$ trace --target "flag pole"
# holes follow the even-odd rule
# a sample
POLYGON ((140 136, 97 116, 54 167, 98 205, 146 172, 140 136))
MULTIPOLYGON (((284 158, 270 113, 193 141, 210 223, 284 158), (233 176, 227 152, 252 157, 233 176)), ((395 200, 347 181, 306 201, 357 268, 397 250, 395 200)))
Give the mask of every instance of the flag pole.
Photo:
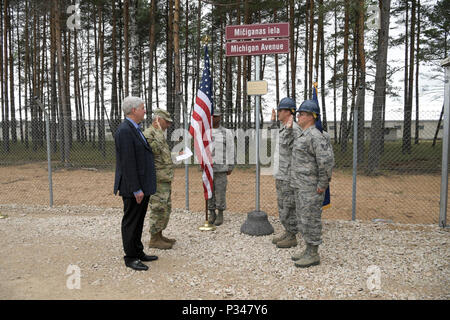
POLYGON ((205 223, 201 226, 199 228, 200 231, 212 231, 216 230, 216 226, 209 223, 208 218, 208 199, 205 199, 205 223))
MULTIPOLYGON (((198 229, 201 231, 212 231, 216 230, 216 226, 209 223, 208 218, 208 200, 209 199, 205 198, 205 223, 201 226, 198 229)), ((202 40, 203 45, 207 45, 209 41, 209 37, 206 35, 202 40)), ((211 188, 212 190, 212 185, 211 188)))

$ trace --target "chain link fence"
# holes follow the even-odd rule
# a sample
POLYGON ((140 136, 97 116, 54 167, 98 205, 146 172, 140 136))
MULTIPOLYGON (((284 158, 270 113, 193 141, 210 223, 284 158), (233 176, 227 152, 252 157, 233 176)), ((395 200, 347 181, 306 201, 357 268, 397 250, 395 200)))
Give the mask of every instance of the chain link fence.
MULTIPOLYGON (((414 119, 411 124, 412 139, 409 152, 402 152, 404 120, 401 113, 398 117, 385 120, 383 142, 377 170, 371 171, 369 165, 371 157, 371 123, 367 120, 364 125, 364 151, 357 152, 360 156, 356 179, 356 220, 381 220, 405 223, 438 224, 439 212, 442 154, 442 122, 438 118, 420 121, 416 127, 414 119), (417 127, 419 132, 416 140, 415 132, 417 127)), ((106 125, 105 142, 99 141, 97 123, 84 123, 85 139, 78 139, 77 126, 73 124, 73 137, 70 149, 70 158, 62 161, 61 143, 56 129, 56 142, 50 138, 54 205, 81 205, 107 207, 122 207, 121 198, 113 195, 115 153, 113 137, 110 129, 106 125)), ((0 196, 0 204, 49 205, 49 182, 47 168, 47 151, 44 121, 38 122, 17 124, 17 141, 1 139, 0 160, 0 182, 2 189, 0 196)), ((330 187, 331 193, 331 208, 324 210, 323 215, 325 219, 352 220, 353 162, 353 133, 350 127, 346 144, 343 138, 339 141, 341 124, 328 121, 328 131, 332 139, 336 163, 330 187)), ((247 131, 250 140, 246 144, 245 161, 238 164, 228 178, 227 210, 245 214, 255 209, 256 173, 254 159, 254 144, 250 127, 247 131)), ((273 134, 262 134, 261 144, 268 147, 261 149, 266 163, 262 163, 260 179, 260 208, 270 215, 278 216, 275 183, 272 173, 273 134)), ((192 163, 189 167, 189 210, 201 212, 205 210, 201 173, 198 165, 192 163)), ((174 208, 186 208, 185 190, 186 177, 184 164, 177 164, 173 186, 172 201, 174 208)), ((181 143, 179 133, 173 143, 181 143)), ((271 124, 263 123, 263 130, 271 124)))

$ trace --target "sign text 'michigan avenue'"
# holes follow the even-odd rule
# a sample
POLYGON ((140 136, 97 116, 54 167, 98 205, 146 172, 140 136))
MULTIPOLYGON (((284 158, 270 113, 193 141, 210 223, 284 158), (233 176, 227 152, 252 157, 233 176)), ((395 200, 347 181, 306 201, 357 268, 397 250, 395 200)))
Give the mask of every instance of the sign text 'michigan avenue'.
POLYGON ((289 39, 275 39, 271 40, 262 40, 246 41, 226 42, 226 56, 233 56, 256 55, 274 54, 289 53, 289 39))

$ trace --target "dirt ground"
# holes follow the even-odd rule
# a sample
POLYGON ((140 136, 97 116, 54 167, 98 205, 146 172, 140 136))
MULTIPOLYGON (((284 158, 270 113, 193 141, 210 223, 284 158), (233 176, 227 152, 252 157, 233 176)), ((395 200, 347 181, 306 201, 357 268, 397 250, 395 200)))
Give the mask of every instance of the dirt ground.
MULTIPOLYGON (((357 195, 356 220, 386 219, 394 222, 409 223, 432 224, 438 223, 439 209, 440 175, 388 175, 373 177, 358 175, 357 180, 357 195)), ((113 195, 114 172, 85 168, 74 170, 60 169, 53 172, 54 206, 74 206, 83 205, 110 208, 122 208, 121 197, 113 195)), ((17 166, 0 167, 0 204, 18 204, 49 205, 49 187, 46 162, 17 166)), ((234 212, 247 213, 255 209, 255 169, 236 169, 229 177, 227 196, 227 210, 234 212)), ((330 187, 332 207, 324 211, 323 219, 333 219, 352 220, 352 175, 335 169, 330 187)), ((269 215, 278 216, 274 178, 263 169, 261 177, 260 198, 260 208, 269 215)), ((189 168, 189 210, 196 212, 203 212, 205 207, 201 179, 201 172, 196 168, 189 168)), ((173 208, 185 208, 185 168, 176 168, 172 199, 173 208)))
MULTIPOLYGON (((229 178, 225 223, 214 232, 202 232, 197 229, 204 221, 204 205, 200 173, 195 167, 190 170, 190 211, 183 210, 185 203, 184 168, 177 169, 173 186, 173 210, 165 235, 178 239, 172 250, 149 250, 148 218, 145 222, 143 237, 146 253, 159 255, 159 260, 148 263, 150 270, 146 272, 137 272, 125 267, 122 259, 123 253, 120 230, 120 222, 123 214, 121 198, 112 194, 114 173, 87 168, 75 170, 60 169, 53 172, 54 208, 48 208, 48 177, 45 163, 0 168, 0 213, 3 217, 0 221, 0 278, 0 299, 240 299, 450 299, 449 284, 450 232, 437 226, 439 207, 439 176, 400 176, 358 177, 358 201, 357 222, 351 221, 351 175, 336 171, 331 186, 332 207, 323 213, 323 244, 320 249, 321 264, 315 268, 297 269, 289 257, 298 249, 279 249, 271 243, 273 235, 254 237, 240 233, 240 227, 246 219, 246 213, 254 210, 255 170, 236 169, 229 178), (379 270, 381 277, 379 289, 369 288, 373 265, 379 270), (69 289, 74 271, 68 269, 71 265, 80 269, 80 288, 69 289), (375 218, 389 219, 403 223, 387 223, 373 222, 375 218)), ((261 208, 267 212, 276 234, 281 234, 282 228, 277 216, 275 184, 271 175, 261 175, 261 208)), ((299 249, 304 250, 303 242, 299 249)))

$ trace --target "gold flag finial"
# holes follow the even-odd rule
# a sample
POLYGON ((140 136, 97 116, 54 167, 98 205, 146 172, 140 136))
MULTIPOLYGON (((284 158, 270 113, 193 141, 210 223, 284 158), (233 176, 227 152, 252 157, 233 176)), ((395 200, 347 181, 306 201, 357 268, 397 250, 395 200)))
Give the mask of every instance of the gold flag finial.
POLYGON ((204 45, 208 44, 210 39, 208 35, 205 35, 202 40, 203 45, 204 45))

